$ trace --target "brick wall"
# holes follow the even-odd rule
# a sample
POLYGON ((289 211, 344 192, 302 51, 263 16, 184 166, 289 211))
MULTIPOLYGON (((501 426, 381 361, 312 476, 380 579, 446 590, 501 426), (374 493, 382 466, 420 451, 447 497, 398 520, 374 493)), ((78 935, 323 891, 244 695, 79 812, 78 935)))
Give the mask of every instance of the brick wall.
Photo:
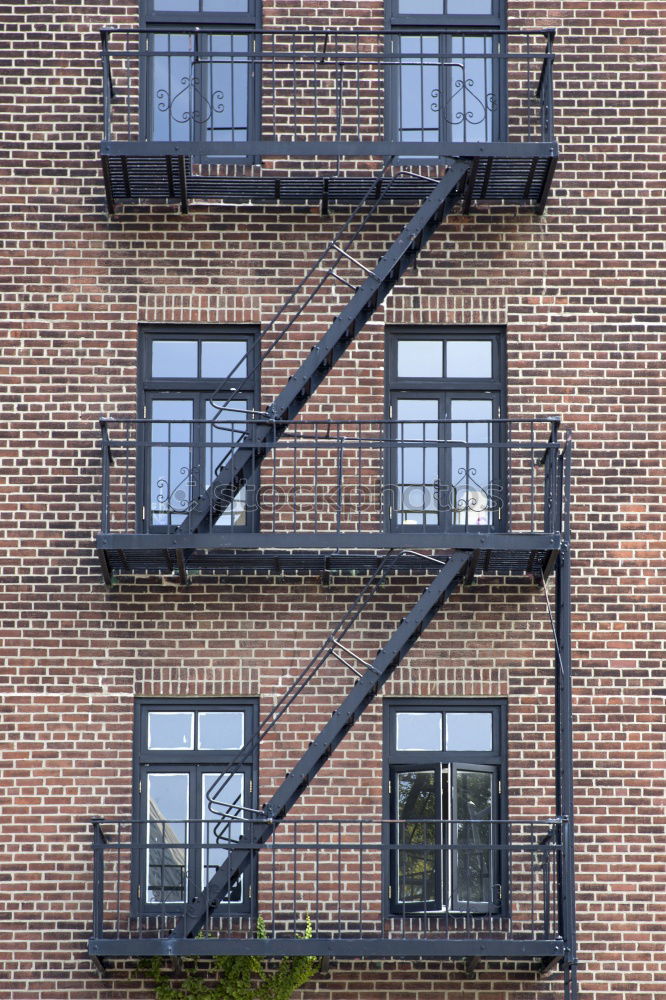
MULTIPOLYGON (((321 218, 318 208, 198 206, 183 218, 175 206, 126 207, 108 219, 96 147, 101 135, 101 92, 96 31, 106 24, 137 24, 135 4, 1 2, 3 47, 3 253, 0 276, 4 308, 2 573, 4 664, 0 682, 7 740, 0 870, 5 963, 0 996, 93 1000, 150 995, 122 964, 101 980, 85 956, 91 909, 90 815, 124 815, 130 806, 133 699, 140 696, 259 695, 263 709, 312 652, 359 585, 355 578, 235 576, 197 580, 186 592, 149 579, 105 592, 93 553, 101 487, 96 422, 100 415, 135 412, 137 331, 141 322, 264 323, 344 217, 321 218)), ((382 413, 384 324, 503 324, 507 330, 509 415, 559 413, 575 433, 573 634, 581 999, 656 1000, 666 993, 664 950, 664 636, 662 515, 664 410, 662 352, 663 182, 659 138, 663 130, 664 0, 567 0, 510 4, 512 26, 557 26, 557 129, 562 155, 547 213, 538 219, 525 210, 490 208, 451 218, 324 384, 305 415, 382 413)), ((383 691, 391 696, 504 696, 509 702, 511 805, 546 817, 552 811, 552 647, 543 595, 523 581, 483 581, 454 597, 383 691)), ((484 963, 470 980, 455 963, 337 963, 302 994, 308 998, 476 997, 533 1000, 561 992, 561 977, 540 980, 529 966, 484 963)), ((379 810, 381 791, 381 704, 376 700, 304 797, 303 809, 379 810)), ((422 581, 400 578, 359 641, 368 654, 412 603, 422 581)), ((261 758, 264 798, 311 735, 298 727, 261 758)), ((330 3, 316 3, 318 17, 382 27, 381 4, 330 3)), ((308 346, 295 337, 262 376, 266 401, 308 346)), ((308 728, 323 719, 347 678, 332 666, 319 698, 308 704, 308 728)), ((266 2, 264 24, 302 23, 301 4, 266 2)), ((369 236, 361 258, 371 264, 385 247, 385 231, 369 236)), ((399 228, 409 211, 386 212, 385 226, 399 228)), ((323 308, 311 330, 325 325, 323 308)))

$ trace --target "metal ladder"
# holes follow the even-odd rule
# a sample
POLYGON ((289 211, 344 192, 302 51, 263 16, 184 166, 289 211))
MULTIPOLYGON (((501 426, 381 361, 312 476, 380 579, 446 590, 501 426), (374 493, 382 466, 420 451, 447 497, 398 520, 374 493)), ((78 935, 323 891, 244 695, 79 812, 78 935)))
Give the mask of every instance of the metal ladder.
MULTIPOLYGON (((332 753, 409 651, 442 605, 455 591, 467 575, 473 556, 471 551, 456 551, 445 560, 428 558, 440 567, 435 577, 371 662, 363 661, 340 642, 392 567, 392 552, 384 559, 367 585, 301 675, 303 683, 298 680, 288 690, 300 692, 329 655, 335 651, 348 667, 350 657, 366 668, 362 672, 354 668, 357 680, 340 705, 255 819, 245 822, 251 829, 229 848, 227 857, 198 898, 186 906, 183 916, 178 919, 170 938, 186 938, 198 934, 234 883, 249 867, 258 848, 265 844, 332 753)), ((211 799, 219 805, 222 826, 229 822, 229 814, 237 806, 225 803, 219 797, 226 784, 223 780, 211 788, 211 799)), ((291 695, 287 692, 267 718, 272 729, 274 714, 284 711, 284 703, 291 695)), ((262 736, 258 733, 252 742, 251 754, 262 736)), ((263 733, 270 731, 262 723, 263 733)))
MULTIPOLYGON (((406 269, 412 265, 432 235, 457 202, 473 161, 462 159, 454 162, 440 179, 432 179, 433 189, 372 272, 349 253, 353 242, 363 232, 382 199, 390 196, 391 182, 387 180, 382 192, 383 175, 374 179, 364 200, 325 249, 306 276, 279 311, 264 333, 275 333, 274 339, 250 374, 265 360, 330 278, 355 289, 338 271, 341 262, 346 260, 357 266, 365 276, 350 300, 257 423, 253 437, 239 435, 239 443, 215 470, 212 482, 192 505, 191 509, 175 531, 175 535, 186 536, 211 529, 242 487, 251 479, 261 462, 272 449, 356 336, 396 284, 406 269), (373 194, 375 202, 345 244, 343 238, 358 216, 359 209, 371 201, 373 194), (322 267, 324 272, 311 291, 307 291, 307 280, 322 267), (297 304, 298 294, 305 290, 305 302, 297 304), (330 254, 335 259, 326 266, 325 261, 330 254), (287 310, 293 307, 294 313, 287 318, 287 310)), ((247 380, 245 378, 239 389, 223 401, 220 397, 223 385, 210 398, 218 414, 217 420, 233 426, 233 400, 247 380)), ((243 362, 239 361, 227 378, 231 377, 243 362)))

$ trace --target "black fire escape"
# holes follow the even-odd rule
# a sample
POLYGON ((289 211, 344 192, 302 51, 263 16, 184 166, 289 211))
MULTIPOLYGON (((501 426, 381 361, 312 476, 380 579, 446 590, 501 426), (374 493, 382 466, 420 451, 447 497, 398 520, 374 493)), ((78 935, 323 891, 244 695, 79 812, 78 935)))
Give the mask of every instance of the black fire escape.
MULTIPOLYGON (((243 766, 330 658, 348 668, 353 679, 337 710, 261 810, 242 809, 225 798, 227 779, 208 793, 214 828, 195 831, 198 850, 224 851, 224 859, 193 903, 144 915, 131 900, 134 872, 148 841, 139 821, 95 821, 95 901, 90 954, 99 962, 128 955, 307 954, 344 957, 465 958, 472 969, 483 958, 530 960, 546 971, 561 963, 567 996, 575 995, 575 923, 573 886, 569 519, 571 442, 555 417, 482 421, 424 423, 383 419, 301 419, 301 413, 324 379, 452 210, 469 213, 477 202, 510 202, 544 210, 557 157, 552 118, 553 32, 491 32, 491 45, 471 63, 463 56, 404 55, 390 32, 257 32, 240 54, 202 37, 165 54, 148 31, 103 31, 105 133, 101 153, 109 211, 131 202, 173 200, 185 211, 205 199, 235 203, 321 203, 323 212, 345 204, 351 214, 262 333, 259 359, 245 358, 240 388, 333 288, 348 300, 269 407, 247 415, 227 379, 211 397, 214 416, 203 429, 196 422, 118 418, 101 420, 102 524, 96 547, 107 586, 144 574, 158 574, 186 586, 197 573, 223 573, 233 569, 334 573, 354 569, 370 575, 360 595, 227 770, 243 766), (303 792, 450 595, 480 576, 524 575, 544 588, 554 573, 555 793, 553 819, 498 821, 486 848, 504 874, 502 901, 486 909, 396 909, 387 903, 387 872, 395 862, 398 840, 388 820, 293 819, 293 810, 303 792), (392 572, 432 570, 433 579, 372 660, 354 650, 353 627, 392 572), (413 203, 419 206, 378 262, 369 267, 361 249, 367 229, 388 206, 413 203), (418 129, 403 120, 403 69, 415 63, 421 73, 438 75, 427 101, 436 129, 421 109, 418 129), (267 938, 254 938, 251 922, 233 909, 234 886, 254 871, 270 924, 267 938), (219 71, 228 84, 242 80, 247 98, 239 121, 230 120, 219 71), (358 886, 357 899, 337 896, 329 884, 343 870, 358 886), (302 937, 297 922, 306 910, 314 923, 311 937, 302 937), (381 883, 379 898, 363 897, 368 877, 381 883), (436 456, 437 477, 427 477, 425 455, 436 456), (229 833, 240 813, 242 832, 229 833), (408 486, 420 499, 405 503, 408 486)), ((168 850, 183 857, 194 843, 194 830, 168 850)), ((461 864, 466 848, 451 845, 448 864, 461 864)))

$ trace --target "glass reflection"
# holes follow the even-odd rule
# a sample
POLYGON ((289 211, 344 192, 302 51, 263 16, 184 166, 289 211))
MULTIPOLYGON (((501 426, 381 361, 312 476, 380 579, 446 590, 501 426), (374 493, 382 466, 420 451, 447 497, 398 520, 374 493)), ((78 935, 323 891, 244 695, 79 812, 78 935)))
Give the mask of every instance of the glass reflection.
POLYGON ((195 80, 193 62, 193 39, 191 35, 165 33, 152 35, 148 56, 151 79, 150 92, 151 96, 150 117, 148 124, 149 138, 156 141, 186 141, 190 139, 191 122, 196 104, 195 97, 195 80))
POLYGON ((462 526, 486 526, 491 524, 494 502, 492 484, 492 427, 493 405, 491 399, 453 399, 451 403, 451 437, 453 444, 451 448, 451 503, 454 513, 454 524, 462 526))
POLYGON ((193 468, 192 439, 193 400, 161 398, 152 401, 152 411, 149 484, 150 494, 150 518, 152 525, 169 527, 181 523, 191 504, 193 489, 197 484, 197 471, 193 468))
POLYGON ((487 712, 483 713, 450 713, 446 713, 446 751, 492 752, 493 747, 492 714, 487 712))
POLYGON ((443 342, 434 340, 428 341, 407 339, 398 341, 397 348, 397 377, 426 378, 443 377, 443 342))
POLYGON ((457 894, 459 902, 478 903, 490 903, 492 884, 492 853, 489 847, 492 841, 492 775, 488 772, 458 770, 456 780, 457 849, 456 854, 457 882, 457 894))
MULTIPOLYGON (((202 816, 203 822, 202 857, 202 889, 206 885, 227 859, 229 845, 239 840, 243 833, 244 780, 242 774, 224 774, 219 773, 206 773, 202 775, 202 816), (223 778, 229 781, 219 794, 225 805, 217 806, 218 810, 226 809, 226 815, 211 812, 208 796, 210 789, 223 778)), ((239 902, 242 897, 242 877, 232 885, 231 902, 239 902)), ((230 901, 226 894, 222 901, 230 901)))
POLYGON ((204 141, 244 141, 248 140, 249 56, 249 39, 246 34, 208 35, 208 51, 204 57, 204 64, 206 68, 205 103, 201 111, 201 121, 205 129, 204 141))
POLYGON ((451 142, 483 142, 492 140, 493 111, 495 102, 492 63, 492 39, 487 36, 452 36, 451 41, 451 61, 463 65, 452 66, 448 71, 449 91, 444 112, 449 125, 451 142))
POLYGON ((436 36, 409 36, 399 37, 399 91, 398 114, 398 140, 405 142, 437 142, 440 138, 440 125, 437 98, 440 93, 439 41, 436 36))
POLYGON ((400 712, 396 714, 396 750, 401 751, 442 751, 442 718, 441 713, 432 713, 420 712, 416 713, 400 712))
MULTIPOLYGON (((206 486, 210 485, 221 466, 233 465, 236 448, 231 446, 239 444, 247 432, 247 401, 235 399, 227 406, 207 402, 206 407, 205 477, 206 486)), ((247 489, 244 485, 234 496, 219 517, 216 523, 218 527, 244 526, 246 522, 247 498, 247 489)))
POLYGON ((419 442, 398 447, 396 458, 396 520, 399 525, 426 525, 437 524, 438 517, 436 496, 438 475, 438 445, 424 446, 424 442, 438 440, 438 426, 439 404, 437 399, 417 399, 399 398, 396 404, 397 427, 396 432, 399 442, 419 442))
POLYGON ((435 771, 411 771, 397 775, 398 819, 402 821, 398 825, 398 842, 401 848, 398 852, 398 902, 411 903, 433 903, 437 897, 437 871, 438 851, 423 849, 437 844, 438 810, 435 771), (419 846, 419 850, 405 850, 405 845, 419 846))
POLYGON ((157 340, 152 343, 152 358, 151 373, 154 378, 196 378, 198 374, 198 362, 197 357, 198 343, 194 341, 157 340))
POLYGON ((243 378, 247 373, 247 343, 243 341, 223 340, 225 341, 202 341, 201 378, 225 379, 231 376, 235 379, 243 378))
POLYGON ((400 14, 427 15, 442 15, 444 12, 444 0, 399 0, 398 10, 400 14))
POLYGON ((184 12, 195 12, 199 10, 199 0, 154 0, 154 9, 157 11, 184 12))
POLYGON ((150 773, 147 777, 148 863, 148 874, 145 899, 149 903, 176 903, 184 901, 187 877, 187 820, 189 816, 189 776, 185 773, 150 773))
POLYGON ((194 714, 190 712, 148 712, 148 750, 189 750, 194 748, 194 714))
POLYGON ((470 15, 489 15, 493 13, 492 5, 494 0, 448 0, 448 8, 447 13, 451 15, 457 14, 470 15))
POLYGON ((476 341, 472 340, 456 341, 449 340, 446 345, 446 373, 448 378, 472 378, 481 379, 492 378, 493 374, 492 355, 492 341, 476 341))
POLYGON ((198 749, 205 750, 241 749, 244 744, 244 712, 200 712, 198 716, 198 749))
POLYGON ((204 12, 236 12, 243 13, 248 11, 248 0, 203 0, 203 4, 202 8, 204 12))

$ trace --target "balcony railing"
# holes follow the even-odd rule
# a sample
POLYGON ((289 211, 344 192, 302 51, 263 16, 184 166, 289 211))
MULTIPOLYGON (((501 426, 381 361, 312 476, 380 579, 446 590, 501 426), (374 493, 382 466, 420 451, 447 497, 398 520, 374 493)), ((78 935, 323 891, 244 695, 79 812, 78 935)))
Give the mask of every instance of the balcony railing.
POLYGON ((364 957, 470 956, 539 958, 563 954, 559 917, 559 881, 564 840, 568 835, 566 821, 511 820, 424 821, 425 836, 416 833, 420 820, 322 819, 283 820, 266 845, 252 844, 252 822, 170 821, 94 820, 93 926, 89 952, 96 956, 183 954, 331 955, 364 957), (206 890, 205 884, 236 842, 242 831, 253 859, 244 876, 253 887, 233 888, 208 918, 202 934, 190 939, 170 937, 185 903, 206 890), (267 937, 255 938, 257 916, 265 921, 267 937), (311 925, 312 937, 304 937, 307 917, 311 925))
POLYGON ((214 421, 110 419, 102 421, 102 458, 103 472, 101 532, 110 547, 131 547, 129 536, 139 536, 157 549, 175 533, 200 495, 208 488, 221 468, 233 473, 241 445, 243 458, 259 439, 250 473, 241 485, 213 490, 217 516, 211 515, 199 534, 207 547, 359 547, 389 544, 459 544, 464 547, 495 543, 500 536, 524 537, 523 547, 539 548, 532 536, 549 536, 545 548, 555 547, 562 524, 563 499, 567 494, 567 438, 561 438, 558 419, 477 420, 298 421, 285 428, 229 410, 214 421))
POLYGON ((129 155, 154 152, 165 155, 182 154, 223 164, 260 157, 369 156, 438 157, 455 151, 463 155, 489 155, 489 144, 526 145, 553 142, 553 31, 502 31, 490 29, 406 29, 378 32, 355 30, 202 30, 173 27, 157 30, 103 29, 102 38, 104 97, 104 152, 111 152, 111 143, 129 155))

